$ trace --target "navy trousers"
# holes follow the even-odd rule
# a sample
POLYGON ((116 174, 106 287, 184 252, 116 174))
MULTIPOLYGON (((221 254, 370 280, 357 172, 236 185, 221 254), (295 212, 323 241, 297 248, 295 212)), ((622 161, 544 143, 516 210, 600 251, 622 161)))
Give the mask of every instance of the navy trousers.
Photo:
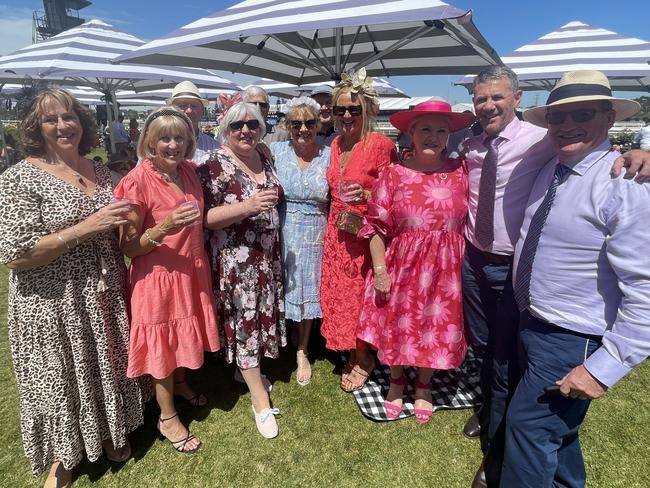
POLYGON ((517 488, 584 487, 586 476, 579 440, 579 430, 591 401, 567 398, 560 396, 548 397, 544 392, 545 386, 554 384, 571 370, 580 364, 601 345, 601 337, 576 333, 539 320, 527 312, 523 312, 520 319, 520 336, 525 364, 524 372, 509 406, 506 424, 506 446, 501 481, 501 488, 517 488))
POLYGON ((518 332, 519 312, 517 308, 512 287, 512 262, 492 263, 485 254, 468 243, 466 249, 462 272, 463 304, 465 327, 467 336, 476 356, 481 360, 481 388, 483 396, 483 406, 479 414, 481 429, 481 437, 487 482, 490 487, 498 486, 503 457, 505 437, 505 416, 507 407, 520 377, 518 354, 518 332))

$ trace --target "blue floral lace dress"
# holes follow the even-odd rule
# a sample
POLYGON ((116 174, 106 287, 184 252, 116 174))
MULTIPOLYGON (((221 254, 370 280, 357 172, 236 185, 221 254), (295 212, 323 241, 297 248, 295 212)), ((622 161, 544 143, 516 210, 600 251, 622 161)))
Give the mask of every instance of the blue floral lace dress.
POLYGON ((285 315, 287 319, 298 322, 303 320, 322 317, 320 302, 320 288, 324 237, 327 221, 329 194, 326 172, 330 157, 330 147, 323 146, 307 168, 302 170, 298 164, 291 141, 272 143, 271 148, 275 160, 277 175, 284 190, 284 197, 280 207, 281 242, 284 276, 285 304, 285 315))

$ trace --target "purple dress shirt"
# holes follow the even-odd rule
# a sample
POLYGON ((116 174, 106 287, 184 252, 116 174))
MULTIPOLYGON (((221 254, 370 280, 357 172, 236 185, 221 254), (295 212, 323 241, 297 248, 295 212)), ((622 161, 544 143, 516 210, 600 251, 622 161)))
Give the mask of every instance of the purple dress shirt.
MULTIPOLYGON (((631 180, 610 177, 610 170, 619 153, 611 150, 610 142, 606 140, 579 163, 566 163, 573 171, 557 189, 554 201, 542 230, 533 263, 530 285, 530 312, 542 320, 579 333, 602 336, 602 346, 584 361, 584 367, 602 383, 611 387, 650 355, 650 253, 650 233, 647 228, 648 212, 650 208, 650 185, 641 185, 631 180)), ((558 158, 553 158, 540 172, 529 199, 515 254, 513 275, 516 276, 519 257, 532 217, 550 185, 558 158)))

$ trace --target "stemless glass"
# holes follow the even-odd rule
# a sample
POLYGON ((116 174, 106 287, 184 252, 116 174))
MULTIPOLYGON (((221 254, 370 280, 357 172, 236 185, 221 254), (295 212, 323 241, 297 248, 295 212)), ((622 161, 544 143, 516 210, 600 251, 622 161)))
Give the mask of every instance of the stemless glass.
MULTIPOLYGON (((179 207, 182 206, 190 207, 195 209, 200 212, 199 204, 197 200, 191 199, 180 202, 179 207)), ((195 221, 188 225, 194 226, 195 225, 202 225, 201 219, 200 216, 195 221)))
POLYGON ((356 181, 351 179, 341 179, 339 183, 339 192, 341 200, 346 203, 353 202, 355 201, 355 197, 349 196, 347 195, 353 186, 360 184, 356 181))

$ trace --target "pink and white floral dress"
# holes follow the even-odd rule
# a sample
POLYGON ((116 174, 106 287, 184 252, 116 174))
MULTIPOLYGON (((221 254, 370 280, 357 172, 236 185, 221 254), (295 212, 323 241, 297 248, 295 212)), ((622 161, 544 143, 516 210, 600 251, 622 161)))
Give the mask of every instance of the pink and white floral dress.
POLYGON ((464 229, 468 205, 467 173, 461 160, 448 160, 446 167, 440 172, 418 172, 399 164, 392 165, 384 171, 374 187, 364 225, 358 236, 370 239, 375 233, 384 236, 386 244, 386 266, 391 278, 391 290, 388 300, 384 300, 375 292, 372 273, 366 278, 358 337, 376 348, 381 362, 390 366, 402 365, 441 369, 454 369, 463 362, 467 348, 463 330, 461 279, 461 267, 464 250, 464 229))

